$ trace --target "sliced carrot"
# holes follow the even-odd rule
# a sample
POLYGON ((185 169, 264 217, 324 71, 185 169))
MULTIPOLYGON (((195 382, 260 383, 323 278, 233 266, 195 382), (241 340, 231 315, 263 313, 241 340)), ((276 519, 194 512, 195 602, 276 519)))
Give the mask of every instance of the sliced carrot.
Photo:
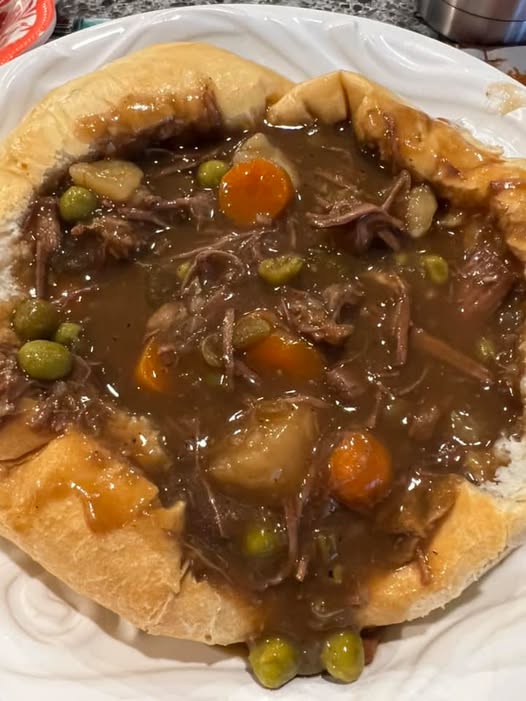
POLYGON ((162 364, 159 354, 159 348, 155 339, 151 339, 145 346, 136 366, 134 375, 138 385, 142 388, 161 393, 165 393, 170 390, 169 373, 168 369, 162 364))
POLYGON ((387 493, 390 487, 392 479, 392 467, 390 455, 384 445, 368 431, 353 431, 346 434, 332 453, 329 463, 329 483, 331 492, 337 500, 350 507, 369 508, 382 499, 387 493))
POLYGON ((245 357, 250 367, 258 372, 273 371, 282 372, 290 378, 297 380, 307 380, 320 378, 323 372, 323 363, 322 358, 316 349, 301 339, 296 339, 280 333, 274 333, 247 349, 245 357))
POLYGON ((294 188, 287 172, 275 163, 264 159, 255 159, 249 161, 236 164, 222 178, 219 190, 219 204, 222 212, 238 225, 247 226, 255 224, 259 216, 266 216, 273 219, 279 215, 290 201, 294 193, 294 188))

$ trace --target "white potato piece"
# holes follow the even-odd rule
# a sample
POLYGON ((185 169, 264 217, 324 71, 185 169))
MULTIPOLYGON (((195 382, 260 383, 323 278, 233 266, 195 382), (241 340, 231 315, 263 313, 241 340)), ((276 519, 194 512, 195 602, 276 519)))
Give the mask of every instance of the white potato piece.
POLYGON ((143 171, 136 164, 126 161, 109 159, 98 161, 73 164, 69 169, 69 173, 75 185, 84 187, 92 191, 101 197, 110 199, 115 202, 127 202, 142 182, 143 171))
POLYGON ((406 224, 409 234, 414 238, 419 238, 427 233, 432 224, 434 216, 438 206, 436 198, 431 188, 426 183, 412 188, 408 195, 406 215, 406 224))
POLYGON ((281 401, 261 402, 249 415, 244 426, 236 430, 222 441, 213 452, 208 471, 209 476, 217 483, 226 487, 236 488, 252 492, 267 503, 276 502, 298 490, 309 468, 311 452, 318 432, 315 410, 304 403, 296 405, 281 401))
POLYGON ((297 170, 293 164, 283 153, 278 147, 274 146, 265 134, 261 133, 256 133, 241 144, 236 151, 233 157, 233 163, 239 163, 261 158, 272 162, 284 169, 288 174, 296 190, 300 184, 300 178, 297 170))

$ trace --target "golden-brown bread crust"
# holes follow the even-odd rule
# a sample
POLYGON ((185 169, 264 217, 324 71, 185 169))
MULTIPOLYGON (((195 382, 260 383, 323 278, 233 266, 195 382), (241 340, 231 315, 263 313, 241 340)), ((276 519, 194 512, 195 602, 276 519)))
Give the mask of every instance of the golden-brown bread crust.
POLYGON ((225 129, 246 129, 261 120, 268 105, 274 102, 292 86, 291 82, 270 70, 216 47, 194 43, 157 45, 121 59, 99 70, 76 79, 52 91, 30 111, 18 127, 0 146, 0 298, 14 285, 7 269, 16 254, 17 227, 36 190, 54 173, 62 171, 73 162, 95 155, 100 146, 109 140, 130 139, 145 131, 166 124, 193 126, 204 131, 219 116, 225 129))
MULTIPOLYGON (((386 90, 352 73, 334 73, 290 89, 290 82, 265 69, 213 47, 183 44, 152 47, 54 91, 36 107, 0 148, 0 246, 13 248, 30 200, 49 175, 95 152, 109 138, 134 137, 175 118, 203 129, 213 125, 215 105, 226 128, 247 126, 261 118, 269 104, 268 117, 275 123, 339 122, 351 118, 358 140, 377 148, 386 161, 409 169, 415 177, 430 181, 441 195, 454 202, 488 206, 507 235, 509 243, 520 256, 526 249, 522 230, 526 200, 526 167, 523 161, 504 161, 497 152, 473 141, 445 122, 433 119, 404 104, 386 90), (129 109, 138 102, 152 107, 144 111, 129 109), (511 189, 498 185, 513 180, 511 189)), ((221 644, 235 643, 259 632, 258 611, 226 589, 195 581, 182 562, 179 535, 185 514, 181 504, 167 511, 158 505, 150 483, 144 480, 149 505, 118 527, 99 533, 89 528, 81 496, 76 489, 47 490, 43 485, 66 481, 75 465, 124 483, 130 467, 91 438, 72 431, 10 467, 0 485, 0 532, 73 588, 113 610, 149 632, 221 644)), ((515 496, 507 497, 462 482, 455 505, 429 544, 427 555, 432 576, 431 584, 423 586, 417 564, 408 565, 371 583, 369 602, 359 615, 362 625, 384 625, 417 617, 451 600, 523 538, 526 524, 526 471, 519 464, 515 496)))
MULTIPOLYGON (((113 455, 91 438, 72 431, 50 442, 44 448, 10 471, 0 482, 0 534, 17 544, 34 559, 78 592, 108 607, 147 632, 222 644, 243 640, 258 627, 257 613, 226 590, 216 590, 206 582, 196 582, 183 564, 178 536, 184 523, 184 505, 178 504, 168 510, 155 505, 116 527, 98 532, 88 527, 85 510, 87 505, 80 492, 68 486, 72 482, 79 482, 86 493, 86 475, 92 475, 95 481, 102 472, 115 486, 115 494, 127 489, 130 466, 113 455)), ((143 482, 147 495, 155 500, 156 488, 142 476, 137 478, 143 482)))

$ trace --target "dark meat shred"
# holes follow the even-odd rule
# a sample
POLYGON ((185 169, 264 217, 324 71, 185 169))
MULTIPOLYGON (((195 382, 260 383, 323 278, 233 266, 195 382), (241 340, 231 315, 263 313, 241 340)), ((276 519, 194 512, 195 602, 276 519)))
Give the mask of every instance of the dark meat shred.
POLYGON ((149 210, 153 212, 159 211, 166 212, 170 210, 180 213, 188 214, 194 221, 198 229, 205 223, 213 219, 215 210, 215 199, 213 194, 208 191, 199 191, 193 194, 169 200, 148 192, 139 191, 132 202, 134 206, 142 210, 149 210))
POLYGON ((329 370, 326 374, 326 379, 328 384, 341 398, 344 402, 352 403, 364 395, 367 390, 367 384, 363 379, 360 373, 355 370, 350 364, 342 363, 329 370))
POLYGON ((407 359, 408 347, 409 331, 411 320, 411 306, 408 286, 401 276, 392 272, 388 273, 377 271, 367 273, 369 276, 377 282, 391 289, 394 293, 396 300, 391 320, 391 333, 395 342, 395 356, 393 364, 397 366, 401 366, 405 364, 407 359))
POLYGON ((32 228, 36 242, 35 259, 35 283, 36 293, 38 297, 42 298, 46 296, 48 265, 50 256, 59 249, 62 239, 62 235, 58 212, 58 206, 56 197, 43 197, 38 200, 32 220, 32 228))
POLYGON ((98 434, 101 430, 109 414, 108 405, 101 399, 93 388, 88 389, 85 385, 86 380, 77 381, 73 378, 66 381, 57 381, 51 387, 50 391, 38 400, 32 410, 32 414, 29 422, 32 427, 48 429, 58 434, 62 433, 74 423, 93 433, 98 434))
POLYGON ((235 314, 234 309, 230 308, 226 310, 222 326, 222 339, 223 351, 222 356, 224 365, 225 375, 227 387, 231 388, 232 386, 235 366, 234 365, 233 333, 234 327, 235 314))
POLYGON ((234 253, 211 247, 197 253, 189 267, 182 282, 182 287, 186 288, 195 277, 197 275, 204 279, 216 279, 220 278, 224 282, 231 282, 239 279, 247 273, 246 268, 242 260, 234 253), (221 263, 221 271, 214 270, 217 263, 221 263))
POLYGON ((359 255, 365 252, 372 245, 374 238, 379 238, 391 248, 395 250, 399 250, 400 244, 394 232, 404 232, 404 223, 389 212, 397 198, 410 184, 411 180, 407 171, 402 171, 388 193, 384 201, 381 205, 361 201, 353 194, 349 194, 335 202, 327 213, 308 213, 307 218, 315 228, 326 228, 350 226, 351 246, 354 252, 359 255))
POLYGON ((188 312, 183 302, 179 301, 172 301, 164 304, 153 313, 148 320, 146 326, 146 338, 150 338, 160 333, 166 333, 181 326, 188 318, 188 312))
POLYGON ((432 335, 420 328, 413 327, 411 331, 411 339, 415 347, 428 354, 432 357, 454 368, 467 376, 486 384, 492 384, 494 380, 493 375, 489 369, 451 346, 446 342, 432 335))
POLYGON ((337 346, 343 344, 348 337, 352 334, 353 328, 352 324, 341 322, 341 316, 343 309, 347 306, 355 306, 361 298, 361 289, 357 284, 349 283, 337 283, 325 289, 322 294, 322 298, 301 290, 291 289, 284 294, 282 299, 285 316, 290 325, 299 333, 309 337, 316 342, 323 342, 337 346))
POLYGON ((131 222, 116 215, 105 214, 96 217, 89 223, 81 223, 74 226, 71 231, 71 236, 78 237, 88 235, 95 235, 101 240, 103 257, 108 255, 118 260, 127 260, 144 247, 149 237, 146 232, 134 226, 131 222))
POLYGON ((0 420, 16 413, 16 401, 31 387, 31 383, 20 369, 16 357, 16 347, 7 344, 0 345, 0 420))
POLYGON ((496 311, 511 289, 516 279, 514 272, 509 262, 491 246, 487 244, 473 250, 459 269, 455 285, 455 306, 462 319, 479 324, 485 323, 496 311))

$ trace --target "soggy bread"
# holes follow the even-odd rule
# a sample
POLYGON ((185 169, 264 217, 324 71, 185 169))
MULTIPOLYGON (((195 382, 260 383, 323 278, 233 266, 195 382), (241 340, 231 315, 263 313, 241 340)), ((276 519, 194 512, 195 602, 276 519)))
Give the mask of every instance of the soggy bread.
MULTIPOLYGON (((350 120, 360 142, 378 150, 383 160, 397 168, 408 168, 416 179, 429 181, 444 198, 489 207, 509 244, 520 257, 526 249, 524 232, 526 167, 522 161, 508 161, 444 121, 431 119, 365 78, 349 73, 334 73, 294 87, 283 77, 227 52, 205 45, 180 44, 151 47, 57 89, 36 106, 0 147, 0 234, 4 299, 16 292, 8 271, 19 253, 21 229, 33 196, 48 179, 63 172, 72 162, 106 153, 112 142, 128 143, 151 134, 172 134, 189 128, 204 134, 210 129, 245 129, 266 117, 275 124, 334 123, 350 120)), ((94 438, 73 430, 16 460, 5 461, 0 483, 0 532, 72 588, 121 615, 148 632, 225 645, 255 636, 261 627, 258 609, 224 586, 194 580, 182 558, 181 535, 184 525, 184 503, 165 510, 159 503, 156 489, 147 479, 134 474, 124 458, 112 454, 94 438), (89 517, 89 484, 116 483, 112 521, 101 530, 89 517), (86 487, 82 493, 76 487, 80 475, 86 487)), ((499 449, 513 460, 497 474, 501 483, 480 488, 460 481, 456 502, 428 545, 427 556, 432 578, 424 587, 416 562, 371 582, 368 602, 357 615, 363 626, 384 625, 418 617, 446 604, 524 539, 526 531, 526 470, 522 444, 502 441, 499 449)))

